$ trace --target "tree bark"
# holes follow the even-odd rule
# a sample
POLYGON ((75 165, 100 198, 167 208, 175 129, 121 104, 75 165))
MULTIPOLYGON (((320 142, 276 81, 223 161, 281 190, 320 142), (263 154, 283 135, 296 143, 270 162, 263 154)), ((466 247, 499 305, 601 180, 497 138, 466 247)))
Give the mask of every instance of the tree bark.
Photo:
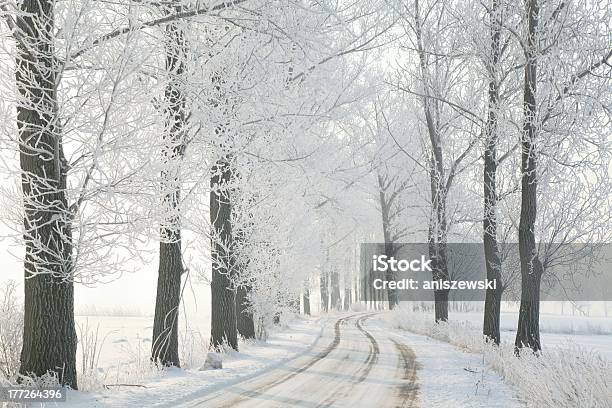
POLYGON ((522 148, 521 157, 521 210, 519 228, 519 249, 521 268, 521 297, 518 326, 515 344, 517 350, 524 347, 529 347, 535 351, 541 350, 539 327, 539 316, 540 284, 543 271, 537 252, 534 229, 537 212, 537 163, 536 158, 537 116, 536 98, 537 84, 537 61, 536 57, 537 47, 537 30, 539 14, 539 8, 537 0, 526 0, 527 18, 527 43, 525 51, 526 61, 524 69, 524 93, 523 110, 524 120, 521 144, 522 148))
POLYGON ((181 88, 180 77, 184 74, 186 55, 184 33, 175 22, 166 26, 166 70, 169 80, 164 93, 165 106, 164 111, 165 121, 164 148, 162 154, 169 168, 161 172, 162 190, 167 192, 163 199, 163 207, 169 214, 160 228, 161 239, 159 253, 157 291, 153 332, 152 361, 167 366, 180 366, 178 350, 178 322, 181 291, 181 277, 184 270, 182 260, 180 219, 177 214, 180 197, 180 182, 177 162, 182 160, 185 148, 184 135, 186 124, 186 98, 181 88))
POLYGON ((310 293, 308 288, 306 288, 304 289, 303 298, 303 306, 304 314, 307 315, 311 315, 310 306, 310 293))
MULTIPOLYGON (((428 246, 429 257, 431 260, 432 276, 435 281, 445 281, 449 280, 447 254, 445 211, 444 206, 437 201, 445 200, 439 196, 445 193, 439 191, 440 186, 436 176, 432 176, 432 194, 433 200, 432 217, 434 217, 429 230, 429 241, 428 246)), ((435 322, 448 321, 448 306, 449 290, 445 289, 434 290, 434 300, 435 322)))
POLYGON ((344 301, 343 310, 345 311, 349 311, 353 301, 352 298, 352 290, 350 286, 345 288, 344 293, 344 301))
MULTIPOLYGON (((447 191, 448 187, 444 169, 444 162, 441 138, 435 115, 436 110, 432 104, 438 103, 430 98, 430 85, 429 70, 427 64, 427 54, 423 46, 422 29, 419 7, 419 1, 415 0, 415 30, 419 60, 424 91, 423 103, 426 122, 431 147, 430 168, 430 185, 432 205, 429 233, 429 255, 432 260, 432 275, 434 280, 448 280, 447 251, 447 230, 446 209, 447 191)), ((435 321, 448 321, 448 290, 435 290, 434 293, 435 321)))
POLYGON ((255 338, 255 329, 253 315, 250 309, 250 303, 249 299, 250 287, 246 286, 238 286, 236 293, 236 303, 237 325, 238 333, 245 339, 255 338))
POLYGON ((335 269, 330 270, 331 290, 331 308, 334 310, 342 310, 341 299, 339 281, 339 272, 335 269))
MULTIPOLYGON (((378 175, 379 197, 381 212, 383 232, 385 255, 389 258, 394 256, 394 247, 391 236, 391 229, 389 216, 390 208, 386 195, 385 184, 381 175, 378 175)), ((398 298, 396 289, 387 289, 389 308, 391 311, 398 305, 398 298)), ((396 279, 395 273, 389 268, 387 269, 385 279, 391 281, 396 279)))
POLYGON ((498 66, 500 55, 500 31, 498 11, 499 5, 497 0, 493 0, 489 14, 489 18, 491 29, 491 50, 490 59, 487 68, 490 77, 488 95, 488 114, 485 132, 485 143, 483 181, 484 212, 483 217, 483 241, 487 279, 497 281, 496 289, 487 289, 486 292, 483 321, 483 335, 496 344, 500 344, 500 319, 502 288, 501 281, 501 271, 502 267, 497 238, 497 204, 498 200, 496 179, 498 163, 497 158, 497 146, 498 136, 497 132, 498 116, 499 89, 497 77, 498 66))
POLYGON ((321 306, 321 310, 325 312, 329 311, 329 289, 328 277, 325 271, 322 270, 320 277, 320 284, 321 306))
POLYGON ((237 336, 236 295, 233 283, 232 256, 232 233, 230 195, 227 186, 231 179, 231 170, 228 158, 222 158, 217 161, 212 170, 210 200, 210 213, 212 229, 211 238, 212 277, 211 282, 211 342, 214 348, 226 343, 234 349, 238 350, 237 336))
POLYGON ((158 272, 157 293, 153 331, 152 360, 162 365, 180 367, 178 351, 178 321, 180 298, 181 275, 183 271, 182 264, 182 258, 180 241, 169 243, 160 242, 160 256, 158 272))
POLYGON ((23 343, 20 360, 20 374, 41 376, 49 372, 56 373, 61 384, 77 389, 76 360, 77 340, 74 319, 74 300, 71 220, 73 215, 68 206, 66 192, 67 164, 64 156, 57 98, 58 70, 54 46, 54 1, 42 0, 25 0, 18 4, 23 16, 16 18, 16 86, 20 96, 17 106, 17 117, 24 210, 24 233, 25 249, 24 272, 24 318, 23 343))

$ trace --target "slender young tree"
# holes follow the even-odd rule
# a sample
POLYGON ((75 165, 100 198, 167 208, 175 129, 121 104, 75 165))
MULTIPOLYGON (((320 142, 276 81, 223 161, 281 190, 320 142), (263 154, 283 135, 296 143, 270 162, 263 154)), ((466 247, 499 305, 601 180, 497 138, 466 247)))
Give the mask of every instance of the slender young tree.
POLYGON ((500 4, 499 0, 492 0, 488 13, 490 30, 490 55, 487 62, 486 67, 489 78, 488 97, 488 113, 484 133, 485 142, 483 176, 483 240, 487 280, 496 280, 496 288, 486 290, 484 311, 483 332, 484 336, 490 339, 496 344, 500 344, 500 319, 502 288, 501 271, 502 265, 500 251, 498 246, 497 207, 498 196, 497 189, 497 179, 498 159, 497 154, 498 132, 499 86, 498 65, 500 60, 501 48, 500 4))
MULTIPOLYGON (((432 83, 428 62, 428 53, 425 49, 423 34, 423 23, 419 4, 419 0, 415 0, 414 19, 414 28, 418 52, 421 79, 424 91, 423 106, 430 146, 429 168, 430 180, 431 207, 428 238, 429 250, 434 280, 448 280, 447 243, 448 224, 446 210, 448 189, 446 185, 446 179, 439 121, 435 116, 438 111, 437 107, 438 101, 431 98, 431 89, 438 85, 432 83)), ((435 318, 436 322, 448 320, 448 290, 439 289, 434 291, 435 318)))
MULTIPOLYGON (((377 176, 380 210, 381 215, 384 244, 384 253, 389 258, 395 256, 400 246, 398 244, 408 235, 408 228, 399 226, 401 219, 410 203, 401 200, 401 195, 407 191, 412 181, 410 178, 402 178, 400 174, 389 174, 389 165, 381 165, 384 171, 379 170, 377 176)), ((399 303, 397 290, 388 289, 387 292, 388 305, 390 310, 396 308, 399 303)), ((392 280, 396 278, 394 272, 389 269, 386 272, 385 279, 392 280)))
MULTIPOLYGON (((399 90, 417 96, 422 104, 428 150, 426 159, 429 177, 430 212, 429 216, 428 241, 433 280, 446 282, 449 278, 447 245, 449 229, 449 219, 447 211, 449 193, 456 177, 466 166, 460 167, 474 147, 477 139, 471 135, 468 127, 464 127, 468 142, 464 150, 449 152, 448 146, 451 128, 459 129, 463 126, 456 120, 467 120, 468 124, 475 121, 464 112, 451 115, 444 109, 450 95, 467 93, 462 87, 467 85, 456 79, 467 72, 462 69, 465 65, 459 56, 452 55, 459 45, 457 25, 450 17, 452 13, 447 3, 434 2, 430 3, 415 0, 412 8, 406 3, 399 11, 404 22, 404 30, 409 34, 406 45, 401 46, 408 50, 416 52, 418 66, 416 75, 418 90, 412 89, 410 82, 398 85, 399 90), (451 161, 452 153, 458 153, 451 161)), ((449 290, 438 289, 434 291, 435 318, 436 322, 448 320, 448 306, 449 290)))
POLYGON ((515 343, 516 348, 528 347, 536 351, 541 350, 539 326, 539 301, 540 287, 543 269, 538 255, 535 238, 535 224, 537 213, 537 164, 536 160, 537 116, 536 94, 537 90, 537 72, 539 4, 537 0, 526 0, 526 22, 527 26, 526 35, 523 93, 523 129, 521 139, 521 208, 519 228, 519 249, 521 269, 521 297, 517 333, 515 343))

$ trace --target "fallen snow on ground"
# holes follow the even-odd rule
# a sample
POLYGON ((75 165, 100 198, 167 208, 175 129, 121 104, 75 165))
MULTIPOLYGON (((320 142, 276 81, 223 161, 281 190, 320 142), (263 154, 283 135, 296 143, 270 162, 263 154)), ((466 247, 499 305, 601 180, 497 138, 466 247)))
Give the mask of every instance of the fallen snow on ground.
MULTIPOLYGON (((612 317, 594 316, 586 316, 578 315, 574 316, 545 313, 540 312, 540 329, 541 333, 561 334, 570 335, 612 335, 612 317)), ((483 312, 462 312, 450 311, 449 316, 449 320, 463 320, 468 321, 477 326, 481 326, 483 321, 483 312)), ((505 311, 500 314, 500 327, 501 331, 515 331, 518 323, 518 311, 505 311)))
MULTIPOLYGON (((499 375, 487 367, 481 355, 465 352, 447 343, 425 336, 395 329, 387 329, 391 335, 414 350, 419 368, 417 372, 419 387, 419 399, 421 408, 462 407, 505 408, 520 407, 524 406, 517 399, 513 390, 505 384, 499 375)), ((372 320, 372 327, 375 323, 393 327, 388 315, 383 315, 378 322, 372 320)))
MULTIPOLYGON (((542 346, 544 350, 556 347, 567 348, 571 346, 579 346, 591 351, 596 352, 604 358, 612 361, 612 317, 567 316, 547 314, 540 314, 540 325, 542 346)), ((518 313, 511 313, 501 312, 500 325, 502 340, 510 344, 514 344, 518 317, 518 313)), ((483 320, 482 312, 450 312, 449 321, 456 322, 468 322, 474 331, 481 332, 483 320)))
POLYGON ((144 382, 130 386, 113 386, 107 390, 90 393, 69 390, 66 403, 62 403, 61 407, 81 407, 85 408, 102 407, 126 407, 130 406, 147 407, 171 407, 177 400, 195 397, 221 387, 261 373, 307 351, 320 336, 326 318, 301 318, 295 320, 272 334, 266 342, 249 342, 240 344, 240 351, 224 354, 223 369, 217 370, 199 371, 195 369, 184 370, 176 368, 172 368, 156 373, 144 382))
POLYGON ((480 331, 464 320, 451 320, 447 323, 434 324, 432 314, 415 313, 408 310, 399 310, 387 315, 394 326, 452 344, 456 348, 473 352, 479 360, 485 362, 488 367, 501 375, 506 383, 512 386, 521 400, 530 408, 540 408, 544 407, 565 408, 587 407, 592 408, 612 408, 612 362, 593 349, 570 341, 565 347, 548 346, 540 353, 535 354, 529 349, 522 350, 518 359, 512 342, 507 342, 502 335, 502 344, 498 347, 484 341, 480 331))

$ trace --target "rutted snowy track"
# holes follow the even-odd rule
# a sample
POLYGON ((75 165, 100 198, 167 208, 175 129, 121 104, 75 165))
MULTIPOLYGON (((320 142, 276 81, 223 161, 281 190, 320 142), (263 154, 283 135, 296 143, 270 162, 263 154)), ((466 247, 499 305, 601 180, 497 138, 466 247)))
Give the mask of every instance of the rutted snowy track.
POLYGON ((368 407, 372 406, 397 407, 418 407, 417 366, 414 353, 408 345, 391 339, 383 328, 368 327, 368 319, 373 314, 356 314, 338 319, 333 326, 327 329, 311 353, 292 360, 275 369, 252 379, 226 387, 205 397, 194 399, 180 406, 187 407, 285 407, 294 406, 314 408, 319 407, 368 407))

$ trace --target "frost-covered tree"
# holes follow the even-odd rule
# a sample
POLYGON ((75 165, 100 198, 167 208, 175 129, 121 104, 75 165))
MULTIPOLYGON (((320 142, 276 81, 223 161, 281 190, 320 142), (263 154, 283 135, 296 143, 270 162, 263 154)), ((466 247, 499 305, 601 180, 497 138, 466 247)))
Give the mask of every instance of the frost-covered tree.
MULTIPOLYGON (((539 329, 539 311, 541 280, 545 270, 544 260, 547 256, 538 250, 537 237, 542 244, 548 237, 546 233, 538 234, 538 202, 545 198, 539 198, 537 188, 545 179, 545 172, 559 166, 547 166, 545 157, 550 157, 555 164, 577 168, 585 164, 586 154, 596 160, 608 146, 596 135, 608 120, 599 120, 604 111, 606 92, 601 90, 605 82, 600 80, 601 71, 609 70, 609 60, 612 55, 602 30, 606 23, 598 4, 583 3, 569 4, 565 2, 529 0, 525 2, 523 10, 523 31, 515 33, 524 55, 523 70, 523 122, 521 138, 521 212, 519 226, 519 247, 521 266, 521 301, 517 334, 515 344, 517 348, 528 347, 538 352, 541 348, 539 329), (579 127, 587 125, 584 140, 573 137, 564 132, 564 127, 579 127), (583 146, 585 150, 575 150, 576 146, 583 146), (585 140, 591 147, 584 145, 585 140)), ((567 226, 564 233, 569 234, 588 225, 588 214, 595 210, 587 205, 586 209, 567 226)), ((571 205, 580 208, 580 199, 576 196, 571 205)), ((553 234, 552 241, 559 243, 561 237, 553 234)), ((597 232, 599 228, 586 228, 592 232, 597 232)), ((584 185, 589 185, 588 175, 584 185)))
MULTIPOLYGON (((478 126, 477 120, 468 113, 456 107, 473 97, 474 82, 470 80, 471 73, 467 68, 466 55, 460 52, 463 28, 453 16, 461 5, 455 3, 423 2, 417 0, 412 3, 391 3, 400 15, 400 26, 404 34, 400 47, 407 55, 413 55, 418 63, 399 61, 398 77, 394 82, 398 90, 415 96, 421 102, 423 133, 428 141, 427 156, 431 210, 429 218, 429 255, 432 260, 433 278, 437 280, 449 280, 447 247, 449 230, 449 219, 447 209, 449 192, 455 183, 455 177, 465 169, 478 139, 475 133, 478 126), (446 101, 458 101, 451 105, 446 101)), ((435 301, 436 321, 448 320, 448 290, 435 290, 434 295, 435 301)))
POLYGON ((124 234, 129 228, 129 217, 125 210, 130 204, 124 193, 134 186, 133 180, 145 167, 131 160, 140 155, 127 147, 141 144, 143 132, 149 125, 147 105, 132 109, 143 101, 140 95, 132 93, 136 79, 132 74, 143 58, 136 58, 130 45, 138 41, 137 37, 117 41, 112 49, 105 46, 78 52, 90 39, 112 28, 114 11, 98 4, 43 2, 21 2, 16 6, 3 6, 3 18, 15 47, 5 49, 7 60, 15 63, 3 64, 2 77, 3 88, 8 90, 3 113, 15 121, 5 122, 3 131, 11 153, 18 151, 18 167, 13 165, 17 158, 13 155, 7 162, 9 175, 21 177, 21 191, 5 185, 9 226, 21 235, 20 243, 25 247, 24 266, 25 273, 24 328, 20 373, 30 376, 55 375, 61 383, 76 387, 75 355, 77 342, 73 316, 74 282, 93 283, 112 274, 112 265, 120 265, 121 253, 110 254, 112 249, 123 248, 129 240, 124 234), (16 108, 16 117, 5 112, 16 108), (103 18, 95 10, 106 11, 103 18))
MULTIPOLYGON (((181 294, 181 278, 184 272, 181 243, 181 227, 179 209, 181 191, 180 168, 185 152, 188 134, 188 111, 185 88, 188 53, 188 46, 182 22, 176 21, 166 25, 164 34, 166 82, 161 107, 164 119, 164 130, 161 156, 163 160, 161 175, 162 204, 166 213, 160 229, 159 264, 152 347, 152 360, 164 365, 180 366, 178 350, 178 317, 181 294)), ((166 15, 184 10, 180 5, 166 10, 166 15)))

